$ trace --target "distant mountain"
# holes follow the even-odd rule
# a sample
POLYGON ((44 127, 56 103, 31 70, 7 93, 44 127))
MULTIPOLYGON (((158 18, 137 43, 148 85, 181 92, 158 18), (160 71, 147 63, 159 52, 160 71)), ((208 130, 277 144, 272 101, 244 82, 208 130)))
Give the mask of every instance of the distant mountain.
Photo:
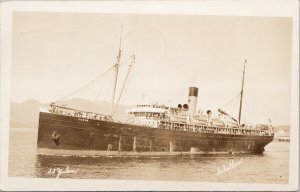
POLYGON ((20 103, 11 102, 10 111, 10 127, 17 128, 21 127, 22 128, 32 128, 32 127, 36 128, 38 124, 38 121, 39 109, 41 105, 38 101, 34 100, 27 100, 26 102, 20 103))
MULTIPOLYGON (((38 126, 39 114, 40 106, 50 104, 48 103, 42 103, 36 100, 28 100, 22 103, 11 102, 10 113, 10 127, 15 128, 37 128, 38 126)), ((65 104, 71 108, 75 108, 80 110, 87 111, 104 114, 108 114, 110 109, 110 103, 106 102, 94 102, 89 100, 83 99, 71 99, 61 102, 57 102, 57 104, 65 104)), ((123 105, 119 105, 115 113, 114 117, 118 120, 124 120, 126 117, 126 109, 133 107, 131 106, 123 105)))

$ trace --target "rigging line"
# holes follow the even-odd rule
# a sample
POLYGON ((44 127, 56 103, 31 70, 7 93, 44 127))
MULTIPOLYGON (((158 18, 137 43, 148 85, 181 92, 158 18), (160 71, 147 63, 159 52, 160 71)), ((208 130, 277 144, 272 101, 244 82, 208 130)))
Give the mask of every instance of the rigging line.
POLYGON ((240 96, 240 93, 237 94, 237 95, 233 97, 230 101, 223 105, 224 106, 219 107, 220 109, 232 102, 238 97, 240 96))
POLYGON ((113 69, 114 66, 111 67, 103 73, 96 78, 84 85, 78 89, 67 95, 55 101, 61 101, 79 92, 88 86, 96 81, 102 77, 112 69, 113 69))
POLYGON ((131 58, 132 60, 132 56, 129 57, 125 59, 127 60, 125 60, 119 64, 119 67, 125 65, 131 58))
MULTIPOLYGON (((92 83, 87 86, 76 94, 77 96, 80 97, 85 96, 83 95, 89 92, 87 91, 93 90, 96 85, 97 87, 97 83, 95 82, 96 83, 92 83)), ((73 95, 74 97, 75 95, 75 94, 73 95)))
MULTIPOLYGON (((94 94, 95 87, 98 87, 99 87, 98 84, 99 81, 102 82, 105 76, 106 78, 109 75, 104 75, 102 79, 100 76, 97 82, 95 80, 95 82, 88 85, 72 96, 73 97, 79 97, 81 98, 85 96, 85 95, 89 95, 90 90, 92 95, 94 94)), ((99 89, 95 88, 97 89, 96 91, 96 95, 98 92, 97 90, 99 89)))
MULTIPOLYGON (((129 85, 131 84, 129 83, 131 80, 131 76, 129 76, 123 92, 123 95, 127 95, 128 89, 129 89, 128 86, 129 85)), ((121 111, 118 113, 117 114, 118 107, 117 105, 115 112, 116 114, 116 119, 119 119, 120 116, 123 118, 124 118, 124 116, 121 116, 122 115, 122 111, 121 111)), ((126 111, 125 110, 125 118, 127 114, 126 115, 126 111)), ((120 98, 123 99, 124 102, 124 97, 120 98)))
POLYGON ((132 55, 132 61, 129 66, 125 79, 125 80, 120 93, 118 99, 114 110, 113 112, 114 114, 117 108, 123 92, 127 81, 128 79, 129 74, 131 70, 132 65, 135 63, 135 55, 132 55))
POLYGON ((248 115, 250 113, 245 113, 248 111, 249 107, 247 106, 251 106, 249 104, 248 96, 246 95, 242 96, 244 97, 243 101, 244 103, 243 107, 242 112, 244 112, 244 113, 243 117, 244 115, 243 121, 246 122, 252 117, 248 115))
POLYGON ((117 59, 115 65, 113 66, 115 74, 114 82, 113 85, 112 96, 110 110, 109 115, 112 119, 113 114, 114 106, 115 95, 117 86, 118 79, 119 67, 120 62, 122 53, 121 49, 122 47, 122 37, 123 27, 121 24, 121 33, 119 45, 118 54, 116 58, 117 59))
POLYGON ((109 77, 109 75, 105 77, 107 78, 104 79, 104 81, 97 96, 96 95, 95 103, 98 101, 103 92, 104 86, 107 85, 106 83, 109 78, 111 78, 112 74, 111 73, 109 77))

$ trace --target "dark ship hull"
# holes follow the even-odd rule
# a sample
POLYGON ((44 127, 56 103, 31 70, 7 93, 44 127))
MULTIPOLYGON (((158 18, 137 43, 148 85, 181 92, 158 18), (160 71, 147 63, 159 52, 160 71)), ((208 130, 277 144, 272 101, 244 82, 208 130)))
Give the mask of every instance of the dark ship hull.
POLYGON ((128 154, 132 155, 157 154, 185 154, 198 153, 202 154, 215 153, 260 153, 264 151, 264 147, 273 140, 273 135, 260 136, 256 135, 240 135, 196 132, 172 130, 166 129, 156 128, 106 121, 81 118, 80 117, 68 116, 50 113, 40 112, 37 144, 38 148, 38 153, 65 154, 63 153, 81 155, 89 154, 94 155, 109 154, 124 155, 128 154))

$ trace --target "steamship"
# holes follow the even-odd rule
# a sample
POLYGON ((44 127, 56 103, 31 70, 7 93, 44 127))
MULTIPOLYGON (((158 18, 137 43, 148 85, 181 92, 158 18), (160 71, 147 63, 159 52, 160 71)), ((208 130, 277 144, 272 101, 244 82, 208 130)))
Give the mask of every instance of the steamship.
MULTIPOLYGON (((228 153, 262 153, 266 145, 273 141, 274 134, 271 125, 251 125, 241 122, 241 115, 246 61, 245 60, 240 97, 239 115, 236 119, 220 108, 217 116, 214 116, 210 110, 203 112, 197 109, 198 87, 189 87, 188 101, 187 104, 180 104, 176 107, 172 107, 159 104, 143 104, 137 105, 133 108, 127 109, 128 119, 124 121, 114 119, 114 112, 119 101, 120 97, 114 103, 115 97, 118 73, 121 56, 121 42, 116 63, 112 68, 115 72, 114 87, 112 95, 112 100, 109 114, 102 114, 70 108, 65 105, 60 105, 53 102, 48 106, 41 108, 39 115, 39 120, 37 146, 38 153, 42 154, 107 155, 157 155, 228 153)), ((132 56, 131 66, 136 58, 132 56)), ((126 77, 127 80, 130 69, 130 66, 126 77)))

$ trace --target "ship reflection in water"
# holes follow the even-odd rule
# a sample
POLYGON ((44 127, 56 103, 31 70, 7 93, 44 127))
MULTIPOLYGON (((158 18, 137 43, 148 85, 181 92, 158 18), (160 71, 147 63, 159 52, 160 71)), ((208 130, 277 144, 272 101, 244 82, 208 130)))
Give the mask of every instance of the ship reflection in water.
POLYGON ((48 170, 58 168, 64 170, 68 167, 72 170, 78 170, 77 174, 61 174, 59 178, 82 178, 105 179, 123 179, 163 180, 198 181, 244 182, 269 183, 277 182, 282 183, 287 182, 288 174, 283 172, 287 170, 279 170, 281 165, 275 162, 284 160, 275 159, 276 153, 267 153, 259 154, 209 155, 158 156, 97 156, 93 157, 85 156, 63 156, 41 155, 36 156, 35 177, 56 178, 55 174, 48 174, 48 170))
POLYGON ((289 143, 285 142, 273 142, 268 145, 265 152, 261 154, 241 154, 195 155, 161 156, 65 156, 43 155, 36 155, 36 143, 37 131, 11 131, 10 138, 9 176, 17 177, 50 178, 56 179, 57 174, 49 174, 49 171, 58 170, 63 171, 58 178, 105 179, 144 180, 192 181, 211 182, 234 182, 257 183, 288 183, 289 149, 289 143), (238 161, 242 161, 239 165, 218 175, 217 170, 225 165, 227 168, 233 161, 235 165, 238 161))

